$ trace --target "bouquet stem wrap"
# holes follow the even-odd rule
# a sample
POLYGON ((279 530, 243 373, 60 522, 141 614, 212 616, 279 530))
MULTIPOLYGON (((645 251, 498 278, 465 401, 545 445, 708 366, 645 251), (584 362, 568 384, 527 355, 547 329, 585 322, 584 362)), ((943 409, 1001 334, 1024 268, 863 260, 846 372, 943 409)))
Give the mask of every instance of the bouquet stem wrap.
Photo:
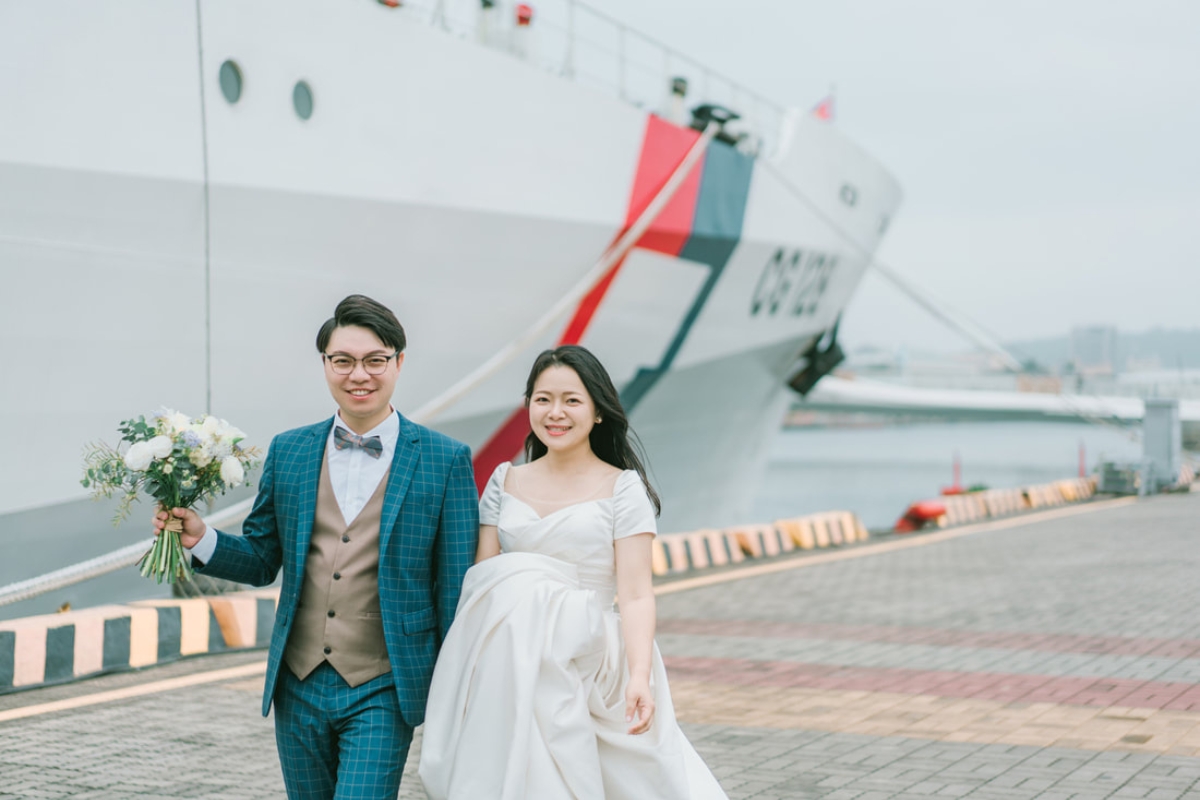
POLYGON ((169 583, 186 582, 191 581, 192 573, 179 536, 183 529, 183 521, 173 515, 169 515, 162 533, 156 537, 155 542, 139 563, 141 574, 145 577, 153 576, 157 583, 162 583, 164 579, 169 583))

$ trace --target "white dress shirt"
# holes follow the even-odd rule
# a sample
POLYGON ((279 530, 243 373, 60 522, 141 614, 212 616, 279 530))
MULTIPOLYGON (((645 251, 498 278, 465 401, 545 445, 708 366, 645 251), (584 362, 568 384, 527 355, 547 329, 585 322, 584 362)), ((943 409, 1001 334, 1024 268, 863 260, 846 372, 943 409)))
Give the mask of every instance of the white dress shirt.
MULTIPOLYGON (((358 516, 391 466, 399 437, 399 416, 394 410, 381 424, 364 434, 364 438, 379 436, 382 446, 382 453, 379 458, 373 458, 362 448, 354 447, 338 450, 335 445, 334 430, 339 427, 353 433, 341 419, 339 414, 335 414, 325 448, 331 484, 344 520, 349 524, 358 516)), ((217 532, 210 526, 201 540, 188 553, 206 564, 216 550, 217 532)))

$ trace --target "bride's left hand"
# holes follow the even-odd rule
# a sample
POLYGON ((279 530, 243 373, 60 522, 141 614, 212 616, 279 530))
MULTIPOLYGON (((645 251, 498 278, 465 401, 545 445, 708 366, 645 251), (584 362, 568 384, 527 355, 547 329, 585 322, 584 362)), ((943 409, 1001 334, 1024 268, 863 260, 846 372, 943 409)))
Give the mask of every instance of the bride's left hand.
POLYGON ((626 688, 626 722, 633 723, 628 730, 629 734, 640 734, 646 732, 652 724, 655 712, 655 704, 648 680, 639 678, 631 678, 626 688), (635 712, 637 719, 634 723, 635 712))

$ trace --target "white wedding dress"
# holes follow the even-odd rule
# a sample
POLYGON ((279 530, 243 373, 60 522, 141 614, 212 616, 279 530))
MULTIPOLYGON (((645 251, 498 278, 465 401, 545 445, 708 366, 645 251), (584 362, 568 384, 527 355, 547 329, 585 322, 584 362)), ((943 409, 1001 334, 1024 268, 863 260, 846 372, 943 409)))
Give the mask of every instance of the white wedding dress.
POLYGON ((657 711, 650 730, 640 735, 626 734, 625 689, 628 672, 619 616, 614 610, 614 539, 656 530, 654 511, 638 474, 628 469, 618 477, 612 497, 571 505, 541 517, 529 506, 503 490, 508 464, 501 464, 492 475, 479 504, 481 524, 498 526, 502 553, 468 570, 456 618, 441 649, 428 701, 419 772, 429 797, 439 800, 720 800, 727 797, 677 725, 661 655, 654 646, 651 679, 657 711))

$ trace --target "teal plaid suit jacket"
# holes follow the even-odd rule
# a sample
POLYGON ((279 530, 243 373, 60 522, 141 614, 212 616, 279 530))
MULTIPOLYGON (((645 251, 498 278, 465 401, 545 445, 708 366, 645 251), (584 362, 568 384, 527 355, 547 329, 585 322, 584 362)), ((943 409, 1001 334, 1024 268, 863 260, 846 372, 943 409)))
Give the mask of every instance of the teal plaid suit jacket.
MULTIPOLYGON (((454 617, 465 572, 474 562, 478 533, 478 498, 468 446, 408 420, 401 415, 399 438, 387 481, 381 518, 378 584, 385 640, 404 721, 414 727, 421 724, 438 648, 454 617)), ((306 558, 312 534, 321 466, 333 419, 276 435, 269 448, 253 509, 243 524, 242 537, 218 532, 218 545, 209 562, 197 568, 198 573, 258 586, 269 585, 283 569, 282 586, 270 643, 263 706, 264 717, 270 710, 285 647, 303 583, 306 558)))

